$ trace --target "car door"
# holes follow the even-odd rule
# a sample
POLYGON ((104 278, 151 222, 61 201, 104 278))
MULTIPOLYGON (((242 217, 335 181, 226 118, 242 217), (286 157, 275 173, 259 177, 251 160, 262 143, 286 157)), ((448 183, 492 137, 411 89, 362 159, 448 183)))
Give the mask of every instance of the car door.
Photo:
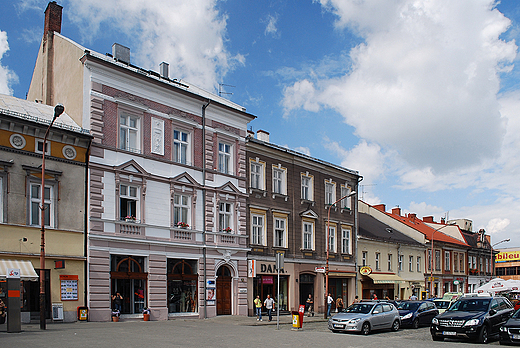
POLYGON ((373 307, 372 314, 370 322, 371 322, 371 326, 375 329, 380 329, 383 325, 385 321, 384 319, 385 313, 384 313, 382 304, 379 304, 373 307))
POLYGON ((439 311, 433 302, 429 302, 428 304, 427 302, 429 316, 428 314, 428 320, 427 324, 430 325, 433 318, 439 314, 439 311))
POLYGON ((490 306, 488 312, 489 316, 489 320, 491 327, 491 333, 493 334, 498 333, 500 327, 502 322, 502 318, 501 320, 502 314, 500 310, 498 298, 493 298, 491 301, 490 306))
POLYGON ((391 328, 394 320, 393 304, 383 304, 384 318, 384 327, 387 328, 391 328))
POLYGON ((417 313, 416 315, 418 320, 420 324, 425 324, 427 321, 428 314, 427 309, 427 304, 425 303, 421 303, 417 311, 417 313))

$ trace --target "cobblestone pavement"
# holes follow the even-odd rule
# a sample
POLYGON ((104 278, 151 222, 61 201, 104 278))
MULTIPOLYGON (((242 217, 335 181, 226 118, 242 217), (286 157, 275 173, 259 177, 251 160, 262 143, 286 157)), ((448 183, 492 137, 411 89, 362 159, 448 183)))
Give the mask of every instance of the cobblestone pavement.
MULTIPOLYGON (((96 322, 56 323, 48 324, 45 331, 39 329, 39 324, 23 324, 21 333, 7 333, 5 324, 0 326, 0 347, 51 347, 55 348, 92 346, 99 347, 238 347, 242 348, 261 347, 320 347, 324 346, 339 347, 369 347, 380 348, 427 347, 446 347, 471 348, 475 343, 457 342, 432 342, 427 326, 417 330, 403 329, 398 332, 383 331, 366 336, 355 334, 335 334, 328 331, 326 321, 322 316, 304 318, 303 330, 295 330, 292 326, 292 316, 281 316, 279 329, 277 331, 276 316, 271 323, 265 320, 259 323, 255 317, 222 316, 208 319, 177 319, 165 321, 157 321, 123 320, 117 323, 111 322, 100 323, 96 322)), ((491 345, 498 345, 495 340, 491 345)))

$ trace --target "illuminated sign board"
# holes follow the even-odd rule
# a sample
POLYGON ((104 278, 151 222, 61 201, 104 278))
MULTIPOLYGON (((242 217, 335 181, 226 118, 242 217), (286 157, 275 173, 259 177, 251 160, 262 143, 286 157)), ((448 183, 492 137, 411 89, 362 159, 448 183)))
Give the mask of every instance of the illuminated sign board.
POLYGON ((520 261, 520 251, 504 251, 506 252, 501 252, 496 255, 496 262, 505 262, 516 261, 520 261))

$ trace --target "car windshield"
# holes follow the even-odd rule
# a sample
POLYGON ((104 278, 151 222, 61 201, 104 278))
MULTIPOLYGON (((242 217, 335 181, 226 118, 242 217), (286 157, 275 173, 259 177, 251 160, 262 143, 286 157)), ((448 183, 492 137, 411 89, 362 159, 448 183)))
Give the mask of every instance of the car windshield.
POLYGON ((400 310, 409 310, 416 311, 420 304, 421 303, 400 302, 402 303, 399 303, 398 308, 400 310))
POLYGON ((435 304, 438 309, 447 309, 449 306, 450 301, 435 301, 435 304))
POLYGON ((513 314, 512 318, 516 319, 520 319, 520 310, 518 310, 513 314))
POLYGON ((350 306, 343 312, 352 313, 358 313, 367 314, 369 313, 373 306, 373 304, 354 304, 350 306))
POLYGON ((487 311, 488 307, 489 307, 490 299, 468 299, 466 300, 460 300, 454 303, 448 310, 451 311, 487 311))

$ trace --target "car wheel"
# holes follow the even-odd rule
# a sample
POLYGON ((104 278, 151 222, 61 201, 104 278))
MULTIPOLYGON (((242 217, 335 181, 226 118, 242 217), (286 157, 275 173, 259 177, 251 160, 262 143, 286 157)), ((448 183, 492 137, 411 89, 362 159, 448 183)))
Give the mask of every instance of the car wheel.
POLYGON ((442 337, 432 335, 432 340, 435 341, 444 341, 444 338, 442 337))
POLYGON ((484 324, 480 331, 476 342, 484 344, 488 343, 489 337, 488 327, 485 325, 484 324))
POLYGON ((364 322, 361 329, 361 333, 364 335, 368 335, 370 332, 370 324, 368 322, 364 322))
POLYGON ((412 328, 414 329, 418 329, 419 327, 419 321, 417 318, 413 320, 412 324, 412 328))
POLYGON ((398 320, 395 320, 392 325, 391 330, 394 331, 394 332, 399 330, 400 326, 400 324, 398 320))
POLYGON ((334 333, 338 333, 340 331, 336 330, 330 330, 334 333))

